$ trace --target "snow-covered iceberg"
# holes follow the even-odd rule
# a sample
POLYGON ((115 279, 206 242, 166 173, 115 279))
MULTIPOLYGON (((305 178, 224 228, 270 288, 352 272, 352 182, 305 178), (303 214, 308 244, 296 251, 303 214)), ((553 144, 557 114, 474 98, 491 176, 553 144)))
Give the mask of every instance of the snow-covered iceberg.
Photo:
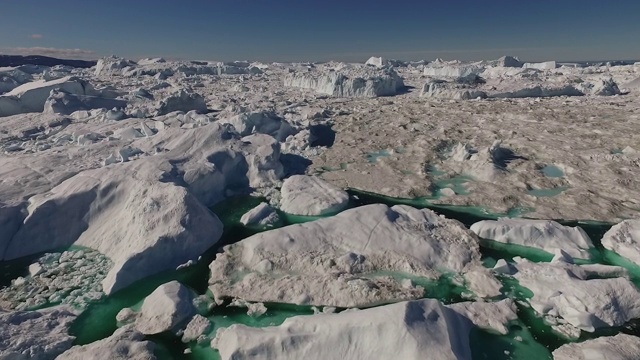
POLYGON ((546 220, 508 219, 504 218, 496 221, 490 220, 486 220, 475 223, 471 226, 471 230, 479 236, 479 237, 504 243, 524 246, 543 250, 551 254, 555 254, 560 249, 575 258, 587 259, 591 258, 590 250, 594 247, 592 242, 588 235, 579 227, 574 227, 564 226, 554 221, 546 220))
POLYGON ((144 335, 136 331, 130 326, 126 326, 117 330, 110 336, 104 339, 85 345, 75 346, 54 359, 59 360, 76 360, 99 359, 122 360, 155 360, 154 351, 156 347, 154 343, 145 339, 144 335))
POLYGON ((549 263, 534 263, 527 260, 522 260, 515 265, 517 272, 514 276, 522 286, 530 290, 534 294, 530 301, 532 308, 548 320, 560 325, 569 326, 588 332, 592 332, 599 328, 621 326, 630 320, 640 318, 640 292, 629 279, 625 269, 618 267, 599 265, 574 265, 562 260, 549 263))
POLYGON ((554 360, 593 360, 597 359, 608 360, 633 360, 640 359, 640 338, 622 333, 614 336, 592 339, 579 343, 571 343, 563 345, 553 351, 553 356, 554 360))
POLYGON ((59 89, 69 94, 84 95, 96 95, 91 85, 86 81, 76 77, 65 77, 63 78, 50 81, 40 80, 24 84, 1 96, 0 97, 0 117, 8 116, 22 113, 35 112, 43 112, 45 104, 52 90, 59 89))
POLYGON ((8 224, 15 222, 17 226, 7 227, 8 234, 0 240, 2 251, 0 257, 6 260, 74 244, 93 248, 108 256, 115 264, 103 282, 104 291, 109 294, 149 275, 178 266, 197 257, 217 242, 222 232, 222 224, 207 207, 225 198, 230 187, 238 191, 270 185, 282 176, 282 166, 279 161, 278 142, 266 135, 253 135, 242 140, 235 138, 217 123, 193 130, 167 129, 153 136, 136 139, 133 146, 145 154, 152 154, 162 148, 156 155, 82 172, 62 182, 49 191, 33 196, 23 214, 20 207, 3 208, 8 224))
MULTIPOLYGON (((213 347, 218 349, 223 360, 234 359, 238 360, 247 359, 305 359, 309 360, 342 359, 361 360, 382 358, 421 359, 425 358, 443 360, 472 360, 469 334, 474 325, 474 321, 466 317, 466 313, 481 313, 485 310, 488 316, 499 314, 492 321, 505 323, 516 318, 514 308, 505 303, 488 304, 481 310, 469 311, 469 307, 448 307, 431 298, 417 301, 405 302, 364 310, 347 312, 336 314, 323 314, 308 316, 299 316, 286 320, 282 325, 263 328, 254 328, 241 325, 233 325, 228 328, 219 330, 212 343, 213 347), (500 311, 490 310, 501 307, 500 311)), ((480 320, 478 326, 489 325, 486 320, 480 320)))
POLYGON ((618 224, 613 226, 610 230, 605 233, 602 239, 602 244, 605 248, 614 252, 626 258, 639 265, 640 265, 640 220, 625 220, 618 224))
POLYGON ((442 272, 458 272, 478 266, 480 257, 478 241, 474 234, 457 221, 444 218, 427 209, 420 210, 401 205, 390 207, 378 204, 347 210, 333 217, 263 232, 226 247, 211 264, 210 289, 218 300, 230 297, 256 302, 276 302, 347 307, 371 305, 385 302, 420 298, 425 290, 404 276, 420 276, 433 279, 438 278, 442 272), (401 278, 388 276, 395 273, 401 278))
POLYGON ((401 77, 392 69, 378 69, 367 66, 347 66, 337 69, 325 69, 314 71, 303 72, 299 71, 288 74, 284 77, 284 86, 293 87, 313 90, 319 93, 339 97, 368 97, 387 96, 394 95, 404 87, 404 83, 401 77))

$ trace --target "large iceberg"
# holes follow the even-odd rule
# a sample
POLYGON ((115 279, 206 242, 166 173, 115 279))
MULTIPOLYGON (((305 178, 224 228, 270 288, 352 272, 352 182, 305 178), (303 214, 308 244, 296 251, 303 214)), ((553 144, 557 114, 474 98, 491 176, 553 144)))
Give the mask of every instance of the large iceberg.
POLYGON ((314 90, 319 93, 339 97, 371 97, 395 95, 404 87, 404 83, 401 77, 392 69, 377 69, 366 66, 346 66, 336 69, 329 69, 325 68, 315 71, 302 72, 300 71, 287 74, 284 79, 284 85, 290 87, 294 87, 314 90))
POLYGON ((223 360, 261 359, 306 360, 344 359, 359 360, 385 358, 449 360, 472 360, 469 334, 476 321, 480 327, 492 326, 485 321, 473 315, 471 319, 464 316, 470 313, 487 313, 495 316, 494 321, 506 323, 516 318, 514 307, 506 303, 487 304, 481 309, 470 311, 474 304, 467 307, 448 307, 431 298, 417 301, 405 302, 365 310, 308 316, 300 316, 288 319, 282 325, 264 328, 254 328, 241 325, 233 325, 228 328, 219 330, 215 338, 212 342, 212 346, 218 349, 223 360), (490 308, 502 308, 497 311, 490 308))
POLYGON ((534 263, 527 260, 522 260, 516 264, 517 273, 514 275, 520 284, 533 292, 533 297, 529 300, 532 308, 547 319, 558 324, 568 326, 592 333, 598 328, 620 326, 633 319, 640 318, 640 292, 628 278, 627 272, 623 268, 601 265, 576 265, 568 263, 561 259, 551 263, 534 263))
POLYGON ((553 351, 553 356, 554 360, 594 360, 598 359, 607 360, 635 360, 640 359, 640 337, 620 333, 614 336, 592 339, 579 343, 572 343, 563 345, 553 351))
POLYGON ((43 112, 45 103, 49 97, 52 90, 59 89, 69 94, 84 95, 95 95, 95 92, 89 83, 76 77, 66 77, 50 81, 40 80, 24 84, 1 96, 0 97, 0 117, 8 116, 22 113, 35 112, 43 112))
POLYGON ((564 226, 554 221, 544 220, 508 219, 504 218, 496 221, 490 220, 486 220, 475 223, 471 226, 471 230, 481 238, 488 239, 508 244, 520 245, 546 251, 547 253, 554 254, 560 249, 575 258, 587 259, 591 258, 590 250, 593 249, 593 243, 587 234, 579 227, 572 227, 564 226))
POLYGON ((237 191, 267 186, 282 177, 282 166, 279 161, 279 149, 275 140, 266 135, 253 135, 243 140, 236 139, 217 123, 193 130, 167 129, 154 136, 136 139, 133 146, 146 154, 162 149, 158 154, 131 161, 80 172, 46 192, 32 196, 23 216, 20 206, 3 208, 9 226, 5 228, 7 234, 0 240, 3 259, 13 259, 47 250, 74 244, 93 248, 105 254, 115 263, 103 283, 104 291, 109 294, 147 276, 163 270, 173 269, 189 260, 193 260, 217 242, 222 232, 222 224, 205 205, 211 205, 223 199, 231 187, 237 191))
POLYGON ((640 265, 640 220, 625 220, 614 226, 608 231, 604 235, 602 239, 602 244, 605 248, 614 252, 626 258, 639 265, 640 265))
POLYGON ((210 289, 219 301, 229 296, 255 302, 278 302, 347 307, 371 305, 392 301, 420 298, 425 290, 404 276, 421 276, 433 279, 438 278, 442 272, 459 272, 479 266, 480 252, 477 238, 459 222, 441 217, 427 209, 420 210, 401 205, 390 207, 378 204, 351 209, 332 217, 260 233, 226 247, 211 264, 210 289), (388 276, 395 273, 401 278, 388 276))

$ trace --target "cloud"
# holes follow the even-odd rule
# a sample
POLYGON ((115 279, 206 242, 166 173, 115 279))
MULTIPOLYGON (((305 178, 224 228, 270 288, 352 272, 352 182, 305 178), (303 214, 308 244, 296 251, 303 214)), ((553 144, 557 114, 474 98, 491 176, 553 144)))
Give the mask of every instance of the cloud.
POLYGON ((65 49, 61 48, 39 47, 17 47, 13 48, 0 48, 0 53, 15 55, 41 55, 59 58, 74 59, 95 59, 99 56, 94 51, 82 49, 65 49))
POLYGON ((41 39, 45 36, 41 34, 31 34, 30 37, 32 39, 41 39))

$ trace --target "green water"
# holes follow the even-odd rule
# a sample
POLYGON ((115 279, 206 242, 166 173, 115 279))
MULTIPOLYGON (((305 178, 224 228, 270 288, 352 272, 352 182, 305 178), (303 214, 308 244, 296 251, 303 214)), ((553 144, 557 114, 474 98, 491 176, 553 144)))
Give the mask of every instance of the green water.
POLYGON ((430 165, 428 166, 427 167, 427 172, 433 177, 437 177, 446 175, 446 172, 440 170, 434 165, 430 165))
POLYGON ((344 170, 348 169, 348 163, 340 163, 338 167, 324 166, 320 167, 322 173, 323 172, 328 172, 335 171, 344 170))
MULTIPOLYGON (((235 324, 241 324, 253 327, 259 327, 276 326, 281 324, 288 318, 300 315, 310 315, 314 313, 311 307, 298 306, 286 304, 272 304, 266 303, 268 311, 259 317, 252 317, 246 314, 246 309, 234 307, 227 307, 220 309, 214 309, 213 314, 207 317, 213 325, 206 335, 213 339, 218 329, 225 328, 235 324)), ((191 343, 189 346, 192 351, 191 359, 220 359, 218 351, 211 348, 209 342, 202 344, 191 343)))
MULTIPOLYGON (((122 308, 135 306, 158 286, 172 280, 177 280, 190 287, 200 294, 207 293, 208 266, 221 246, 235 242, 264 230, 244 227, 238 222, 244 213, 265 200, 260 198, 239 197, 226 200, 212 209, 226 226, 221 242, 201 256, 202 260, 188 268, 158 274, 92 304, 74 323, 70 333, 77 337, 75 344, 85 344, 110 336, 117 327, 115 316, 122 308)), ((505 335, 474 329, 471 334, 473 359, 551 359, 550 352, 568 341, 558 336, 531 309, 518 304, 519 320, 511 324, 509 333, 505 335)), ((260 327, 282 324, 289 317, 314 313, 311 308, 280 304, 266 304, 268 312, 256 319, 246 315, 246 309, 224 306, 215 308, 207 315, 214 325, 209 334, 213 336, 217 330, 235 324, 260 327)), ((394 199, 356 191, 348 191, 353 198, 351 207, 375 203, 384 203, 389 205, 406 204, 421 208, 429 208, 450 218, 454 218, 469 226, 477 221, 497 218, 501 214, 493 214, 481 208, 433 205, 428 199, 394 199)), ((216 359, 220 356, 207 343, 200 345, 194 343, 184 344, 175 336, 170 334, 161 334, 148 338, 159 344, 157 355, 162 359, 216 359), (186 348, 191 349, 191 354, 183 354, 186 348)), ((452 277, 446 275, 437 280, 431 280, 396 273, 372 274, 401 278, 410 278, 415 284, 425 287, 425 296, 449 303, 464 301, 466 290, 455 282, 452 277)), ((623 266, 630 270, 634 282, 640 285, 640 267, 611 252, 603 251, 599 240, 609 227, 606 223, 562 222, 566 225, 582 227, 594 241, 597 255, 594 261, 623 266)), ((481 241, 482 260, 485 266, 492 267, 498 259, 510 260, 515 256, 522 256, 534 261, 549 261, 552 256, 539 250, 491 242, 481 241)), ((533 295, 528 289, 522 287, 512 278, 502 277, 504 296, 525 301, 533 295)), ((18 274, 24 274, 31 259, 20 259, 15 261, 0 263, 2 281, 13 278, 18 274)), ((605 329, 595 334, 585 335, 581 339, 620 332, 640 333, 640 326, 633 323, 621 329, 605 329)), ((312 221, 320 217, 304 217, 281 214, 282 221, 279 226, 312 221)), ((530 209, 513 209, 514 217, 530 209)))
POLYGON ((369 163, 376 163, 380 158, 389 156, 392 154, 387 150, 378 150, 380 151, 371 152, 366 154, 365 156, 369 163))
POLYGON ((564 177, 564 172, 558 167, 554 165, 546 165, 546 166, 542 168, 542 171, 545 176, 553 178, 559 178, 564 177))
POLYGON ((438 180, 433 183, 436 187, 436 193, 433 195, 438 198, 440 197, 440 190, 446 188, 450 188, 458 195, 468 195, 469 191, 466 189, 465 184, 472 180, 472 178, 465 176, 459 176, 438 180))
POLYGON ((524 246, 513 244, 506 244, 499 242, 485 239, 481 239, 480 243, 483 248, 487 250, 493 250, 492 254, 505 260, 512 261, 513 257, 518 256, 522 257, 535 262, 549 262, 553 259, 553 255, 541 250, 524 246))

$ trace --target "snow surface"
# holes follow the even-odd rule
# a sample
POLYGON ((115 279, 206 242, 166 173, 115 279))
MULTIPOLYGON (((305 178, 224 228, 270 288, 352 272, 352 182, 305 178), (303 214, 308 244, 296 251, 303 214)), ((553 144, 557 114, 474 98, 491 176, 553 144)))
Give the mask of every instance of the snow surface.
POLYGON ((349 200, 349 196, 347 192, 316 177, 301 175, 295 175, 286 179, 283 183, 281 190, 281 196, 280 209, 287 213, 295 215, 305 215, 309 216, 320 215, 324 215, 340 211, 347 207, 349 200))
MULTIPOLYGON (((403 302, 360 311, 294 317, 286 320, 281 326, 261 328, 253 328, 242 325, 233 325, 228 328, 219 330, 211 345, 219 350, 222 359, 350 359, 354 360, 380 358, 422 359, 428 353, 431 360, 472 359, 468 335, 474 325, 466 316, 475 305, 467 304, 450 308, 443 305, 436 300, 426 299, 417 301, 403 302)), ((481 309, 472 310, 473 314, 481 314, 485 310, 493 314, 502 312, 503 316, 494 318, 495 321, 508 321, 516 318, 513 306, 502 303, 496 304, 483 304, 481 309)))
POLYGON ((371 305, 383 302, 420 298, 425 290, 416 285, 403 286, 403 282, 387 275, 392 273, 437 278, 441 271, 459 272, 479 265, 480 254, 477 238, 459 222, 441 217, 427 209, 419 210, 406 206, 369 205, 345 211, 333 217, 263 232, 226 247, 211 264, 210 289, 217 299, 232 297, 254 302, 282 302, 300 304, 348 307, 371 305))
POLYGON ((591 258, 590 250, 594 247, 592 242, 588 235, 579 227, 570 227, 561 225, 554 221, 544 220, 509 219, 503 218, 496 221, 490 220, 481 221, 472 225, 470 229, 481 238, 488 239, 503 243, 520 245, 546 251, 547 253, 554 254, 559 250, 564 251, 575 258, 587 259, 591 258))

